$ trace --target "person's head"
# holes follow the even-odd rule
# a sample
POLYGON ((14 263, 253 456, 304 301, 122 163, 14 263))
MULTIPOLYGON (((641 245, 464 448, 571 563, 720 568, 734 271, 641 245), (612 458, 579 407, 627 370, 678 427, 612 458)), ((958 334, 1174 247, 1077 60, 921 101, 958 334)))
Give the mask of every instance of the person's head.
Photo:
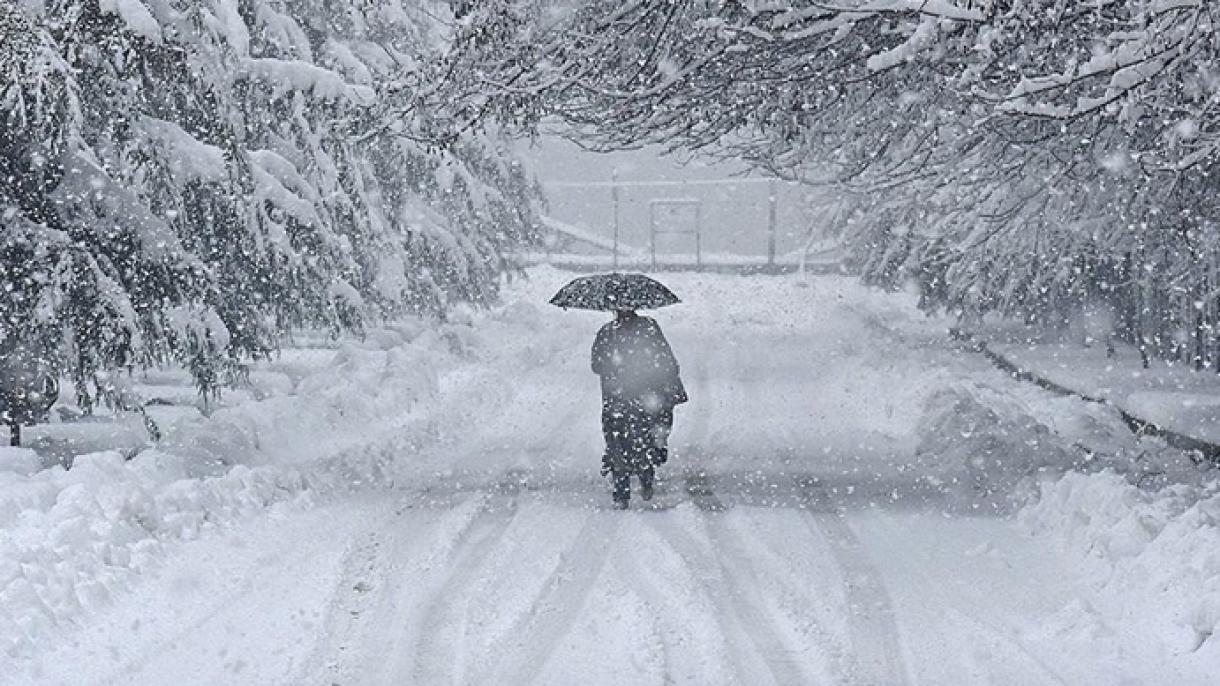
POLYGON ((619 309, 615 311, 615 316, 616 320, 622 320, 637 316, 634 310, 619 309))

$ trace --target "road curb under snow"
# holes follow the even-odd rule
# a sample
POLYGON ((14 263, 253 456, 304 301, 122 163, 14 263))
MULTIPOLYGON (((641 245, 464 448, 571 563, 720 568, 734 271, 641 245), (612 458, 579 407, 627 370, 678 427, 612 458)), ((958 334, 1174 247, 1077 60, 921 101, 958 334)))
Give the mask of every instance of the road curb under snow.
POLYGON ((1151 421, 1136 415, 1111 400, 1097 397, 1059 384, 1029 369, 1023 367, 990 347, 987 342, 970 333, 954 328, 949 331, 951 337, 967 344, 973 350, 980 353, 997 367, 1015 379, 1032 383, 1044 389, 1059 395, 1079 398, 1088 402, 1106 405, 1117 411, 1126 426, 1137 436, 1153 436, 1163 439, 1168 445, 1198 456, 1191 458, 1198 462, 1207 461, 1220 467, 1220 445, 1165 428, 1151 421))

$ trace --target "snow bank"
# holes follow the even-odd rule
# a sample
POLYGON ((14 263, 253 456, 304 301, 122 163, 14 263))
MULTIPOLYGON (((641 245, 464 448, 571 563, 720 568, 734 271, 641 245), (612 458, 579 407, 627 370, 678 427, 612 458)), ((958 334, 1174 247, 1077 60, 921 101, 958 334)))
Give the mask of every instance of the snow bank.
POLYGON ((1009 392, 1004 392, 979 382, 960 382, 938 391, 929 398, 919 433, 920 439, 915 461, 925 473, 942 480, 948 491, 971 498, 987 500, 997 505, 1007 502, 1008 498, 1027 477, 1047 468, 1063 469, 1079 459, 1063 438, 1034 416, 1032 411, 1009 392))
POLYGON ((32 450, 27 448, 7 447, 0 447, 0 476, 6 472, 28 476, 42 469, 42 459, 32 450))
POLYGON ((942 482, 951 497, 961 497, 969 508, 991 507, 1002 511, 1017 506, 1017 521, 1027 534, 1043 539, 1080 569, 1079 600, 1068 604, 1041 630, 1047 639, 1068 644, 1110 639, 1118 645, 1147 644, 1152 654, 1170 656, 1180 674, 1200 674, 1220 663, 1220 640, 1213 637, 1220 624, 1220 480, 1192 465, 1186 455, 1153 438, 1133 439, 1109 406, 1066 398, 1052 398, 1034 388, 995 387, 976 379, 961 381, 933 394, 928 400, 914 469, 942 482), (1108 636, 1118 626, 1122 637, 1108 636))
POLYGON ((28 449, 0 449, 0 655, 15 659, 128 588, 145 572, 157 566, 173 542, 191 538, 275 507, 301 507, 337 493, 388 487, 411 471, 398 468, 424 446, 441 415, 455 405, 476 405, 484 386, 463 384, 473 364, 487 375, 547 363, 557 342, 533 341, 523 350, 501 345, 506 340, 530 341, 539 322, 537 307, 519 302, 492 314, 475 315, 431 329, 414 322, 374 331, 363 341, 342 343, 328 365, 305 372, 295 384, 286 374, 272 372, 274 387, 294 391, 219 409, 209 417, 184 418, 154 450, 145 450, 130 461, 114 450, 76 456, 72 469, 43 469, 40 457, 28 449), (479 365, 505 354, 520 358, 511 364, 479 365))
POLYGON ((1220 627, 1220 480, 1200 486, 1175 485, 1151 492, 1135 487, 1117 473, 1108 471, 1094 474, 1072 473, 1041 484, 1041 498, 1023 509, 1018 518, 1031 534, 1049 539, 1081 565, 1092 582, 1085 602, 1072 610, 1068 630, 1089 631, 1091 615, 1102 615, 1109 625, 1128 626, 1146 640, 1164 641, 1164 652, 1183 668, 1220 665, 1220 639, 1214 635, 1220 627))
POLYGON ((1114 407, 1070 397, 1055 396, 1040 389, 1006 380, 993 386, 992 375, 978 375, 949 384, 928 397, 919 426, 919 443, 913 464, 923 474, 940 481, 950 495, 965 497, 972 507, 984 505, 1004 510, 1023 505, 1036 495, 1036 480, 1072 470, 1091 472, 1110 469, 1137 484, 1198 483, 1204 474, 1185 451, 1174 449, 1156 436, 1133 437, 1114 407))
POLYGON ((115 451, 77 457, 73 470, 49 469, 20 484, 1 474, 0 531, 0 650, 14 658, 34 643, 54 635, 57 625, 109 601, 138 575, 157 565, 167 541, 197 537, 202 530, 260 511, 305 489, 309 482, 297 473, 239 467, 217 478, 202 480, 182 479, 182 458, 149 450, 129 463, 115 451))

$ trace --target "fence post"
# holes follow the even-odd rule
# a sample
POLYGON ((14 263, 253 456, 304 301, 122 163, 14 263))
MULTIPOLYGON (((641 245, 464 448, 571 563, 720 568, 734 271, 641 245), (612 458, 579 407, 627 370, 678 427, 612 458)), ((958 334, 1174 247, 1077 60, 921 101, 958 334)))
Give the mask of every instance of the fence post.
POLYGON ((774 268, 775 266, 776 254, 778 185, 773 178, 768 184, 769 198, 769 215, 768 230, 767 253, 767 263, 769 267, 774 268))
POLYGON ((611 173, 612 179, 613 223, 613 255, 612 260, 613 270, 617 271, 619 267, 619 245, 620 223, 620 200, 618 180, 618 172, 617 167, 612 167, 611 173))
POLYGON ((657 233, 656 209, 655 200, 649 203, 649 226, 650 240, 649 240, 651 259, 651 270, 655 272, 657 267, 656 237, 657 233))
POLYGON ((702 243, 701 239, 702 231, 702 204, 695 207, 696 215, 695 233, 696 245, 696 270, 701 272, 703 267, 702 258, 702 243))

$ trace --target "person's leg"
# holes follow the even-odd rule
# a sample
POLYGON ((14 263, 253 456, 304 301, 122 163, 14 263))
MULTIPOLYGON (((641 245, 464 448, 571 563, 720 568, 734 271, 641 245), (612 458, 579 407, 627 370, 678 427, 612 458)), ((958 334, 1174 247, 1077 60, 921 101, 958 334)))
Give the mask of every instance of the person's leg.
POLYGON ((628 509, 630 498, 630 480, 631 472, 627 470, 617 470, 613 472, 613 500, 616 507, 620 509, 628 509))
POLYGON ((631 476, 639 471, 647 445, 647 422, 643 421, 638 403, 626 401, 614 403, 607 417, 609 428, 607 435, 611 463, 610 468, 614 490, 613 496, 616 507, 626 509, 630 500, 631 476))
POLYGON ((648 465, 637 472, 640 483, 640 495, 643 500, 648 501, 652 499, 654 486, 655 471, 653 465, 648 465))
POLYGON ((606 477, 617 467, 621 468, 623 463, 622 455, 623 413, 618 404, 610 400, 603 400, 601 418, 605 448, 602 460, 601 474, 606 477))
POLYGON ((607 400, 603 405, 602 421, 606 448, 603 458, 602 474, 611 476, 613 488, 612 496, 616 507, 626 510, 630 497, 630 478, 632 471, 630 456, 631 419, 629 409, 622 403, 607 400))

